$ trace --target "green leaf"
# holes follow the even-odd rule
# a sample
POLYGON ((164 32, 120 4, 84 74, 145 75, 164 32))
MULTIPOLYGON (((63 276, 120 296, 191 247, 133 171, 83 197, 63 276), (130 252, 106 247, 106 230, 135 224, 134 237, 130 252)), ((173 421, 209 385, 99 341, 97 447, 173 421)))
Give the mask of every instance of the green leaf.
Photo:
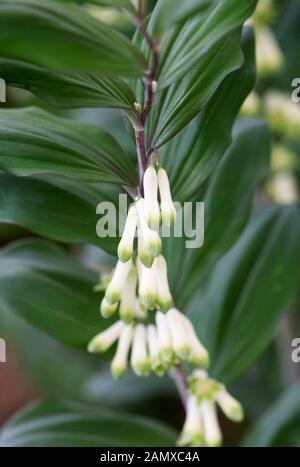
POLYGON ((212 4, 214 0, 158 0, 156 7, 153 14, 154 18, 150 21, 153 21, 152 29, 155 34, 158 34, 167 28, 174 24, 186 19, 191 16, 195 15, 212 4))
POLYGON ((0 251, 0 308, 2 313, 14 313, 36 327, 51 335, 66 344, 85 348, 90 339, 109 324, 100 317, 99 308, 100 297, 92 289, 99 279, 97 274, 87 269, 69 257, 63 249, 45 241, 28 239, 15 242, 0 251))
POLYGON ((125 110, 131 118, 135 117, 136 113, 132 105, 136 100, 132 91, 126 83, 120 79, 100 77, 93 74, 69 74, 53 71, 45 67, 36 65, 28 62, 2 57, 0 61, 1 78, 5 80, 6 84, 26 89, 53 106, 65 108, 90 107, 96 107, 119 108, 125 110))
POLYGON ((189 20, 181 26, 180 30, 176 30, 175 42, 170 46, 164 48, 161 59, 161 64, 159 81, 161 89, 169 85, 182 77, 197 64, 200 59, 219 41, 231 32, 242 26, 245 21, 253 12, 258 0, 245 0, 241 2, 240 0, 220 0, 214 3, 203 12, 189 20))
POLYGON ((1 173, 0 178, 0 223, 7 223, 16 225, 53 240, 70 243, 84 242, 96 245, 113 254, 116 253, 119 237, 113 238, 109 237, 101 238, 96 235, 96 225, 99 218, 96 213, 96 206, 101 202, 111 201, 118 208, 118 190, 115 186, 110 187, 103 185, 89 185, 61 177, 16 177, 12 175, 1 173))
POLYGON ((135 186, 135 169, 133 164, 113 138, 107 133, 96 127, 57 117, 39 109, 33 108, 24 108, 26 109, 0 110, 0 137, 2 141, 0 152, 0 168, 16 175, 28 175, 45 173, 68 176, 82 181, 124 184, 135 186))
POLYGON ((243 446, 248 447, 299 447, 299 439, 300 401, 300 384, 295 384, 284 392, 271 406, 245 437, 243 441, 243 446))
POLYGON ((127 10, 132 13, 136 12, 135 8, 131 0, 62 0, 60 1, 67 2, 71 2, 81 4, 88 3, 93 4, 104 7, 110 7, 123 8, 127 10))
POLYGON ((294 301, 298 292, 300 273, 300 213, 299 206, 279 206, 264 209, 255 216, 233 248, 220 260, 212 274, 207 277, 206 285, 200 290, 190 311, 190 315, 199 333, 210 352, 212 364, 212 374, 226 382, 234 380, 256 360, 273 338, 282 315, 294 301))
POLYGON ((49 0, 1 0, 0 5, 0 55, 7 57, 30 61, 56 70, 78 72, 98 72, 102 75, 140 76, 146 67, 145 59, 135 46, 124 36, 107 25, 92 17, 81 8, 71 4, 65 5, 60 2, 49 0))
POLYGON ((253 34, 251 28, 246 28, 243 33, 243 51, 245 58, 245 63, 240 69, 232 73, 224 80, 215 94, 199 115, 176 137, 162 148, 160 152, 160 157, 162 164, 167 170, 171 180, 172 192, 175 199, 179 201, 188 201, 198 194, 201 188, 218 163, 225 153, 231 142, 231 132, 237 114, 244 100, 254 86, 256 76, 255 71, 254 42, 253 34))
POLYGON ((226 76, 241 66, 243 59, 240 47, 240 31, 235 31, 218 42, 199 60, 195 69, 177 83, 177 82, 159 95, 157 105, 151 113, 150 126, 149 133, 150 143, 157 149, 163 145, 172 138, 190 122, 208 102, 226 76))
POLYGON ((41 402, 28 407, 16 416, 2 430, 0 441, 1 446, 8 447, 77 447, 81 446, 98 447, 159 447, 166 446, 170 447, 175 445, 176 435, 172 430, 165 425, 149 418, 126 414, 118 413, 93 407, 77 405, 64 405, 47 402, 41 402))

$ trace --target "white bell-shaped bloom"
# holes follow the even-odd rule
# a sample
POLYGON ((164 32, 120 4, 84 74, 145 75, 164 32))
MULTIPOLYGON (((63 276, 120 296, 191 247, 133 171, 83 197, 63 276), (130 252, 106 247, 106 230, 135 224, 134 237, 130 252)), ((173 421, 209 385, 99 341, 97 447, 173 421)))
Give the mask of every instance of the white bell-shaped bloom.
POLYGON ((138 229, 138 257, 140 260, 144 265, 146 267, 150 268, 152 265, 154 261, 155 257, 150 254, 145 245, 145 240, 143 235, 141 229, 138 229))
POLYGON ((111 366, 111 370, 113 377, 117 379, 122 377, 125 373, 127 369, 128 365, 128 356, 133 336, 133 325, 126 325, 122 331, 119 339, 116 353, 112 361, 111 366))
POLYGON ((200 413, 204 429, 205 444, 209 447, 219 447, 222 443, 222 436, 217 416, 215 404, 214 402, 207 400, 203 400, 200 405, 199 411, 200 413))
POLYGON ((170 331, 172 340, 172 345, 175 352, 179 357, 183 359, 187 359, 191 351, 191 344, 189 336, 183 324, 181 314, 176 308, 171 308, 167 314, 168 327, 170 331))
POLYGON ((181 314, 182 322, 189 339, 191 346, 191 351, 188 358, 189 362, 197 366, 206 368, 209 364, 209 355, 207 351, 198 338, 191 322, 185 315, 181 314))
POLYGON ((137 212, 138 216, 138 225, 139 233, 142 238, 142 242, 139 246, 139 256, 142 262, 147 266, 144 262, 144 255, 146 258, 148 253, 149 254, 154 257, 156 257, 160 254, 161 248, 161 239, 157 231, 150 229, 146 221, 145 214, 145 200, 141 197, 136 203, 137 212))
POLYGON ((163 310, 167 310, 172 304, 172 297, 169 286, 167 274, 167 265, 165 259, 161 254, 156 259, 156 263, 157 273, 156 277, 157 287, 157 299, 159 307, 163 310))
POLYGON ((159 311, 156 314, 156 321, 158 340, 161 354, 164 362, 168 363, 172 362, 174 354, 173 350, 171 333, 168 325, 168 321, 166 315, 159 311))
POLYGON ((140 261, 138 269, 139 281, 139 298, 140 302, 146 309, 150 309, 154 308, 157 301, 157 295, 156 272, 156 262, 155 260, 151 268, 146 268, 140 261))
POLYGON ((105 297, 104 297, 101 302, 100 309, 101 314, 103 318, 108 318, 113 315, 116 311, 118 307, 118 303, 112 304, 108 303, 108 302, 105 297))
POLYGON ((108 303, 113 304, 119 302, 123 288, 129 273, 132 267, 132 261, 131 259, 125 263, 118 261, 112 277, 111 281, 108 286, 105 293, 105 297, 108 303))
POLYGON ((168 176, 166 172, 163 168, 160 168, 158 172, 158 182, 161 202, 161 206, 162 221, 166 226, 170 226, 175 222, 176 214, 176 210, 173 203, 168 176))
POLYGON ((158 229, 160 222, 160 210, 158 200, 158 182, 157 173, 154 166, 152 165, 147 168, 145 173, 143 182, 144 192, 144 198, 145 218, 148 225, 151 229, 158 229))
POLYGON ((187 399, 186 410, 186 419, 179 439, 177 444, 180 446, 184 446, 197 447, 202 445, 204 440, 204 435, 202 423, 201 418, 195 396, 189 395, 187 399))
POLYGON ((135 318, 136 297, 137 279, 137 272, 136 267, 132 266, 125 283, 122 291, 119 311, 120 317, 124 322, 129 323, 135 318))
POLYGON ((233 421, 238 422, 242 421, 244 417, 244 414, 243 409, 241 405, 235 398, 231 396, 225 388, 222 388, 216 395, 216 400, 223 412, 229 419, 233 421))
POLYGON ((138 324, 134 330, 134 334, 131 355, 131 365, 134 372, 139 376, 145 376, 151 373, 151 365, 147 347, 147 340, 146 329, 144 325, 138 324))
POLYGON ((164 367, 162 357, 160 353, 160 349, 156 327, 152 324, 151 324, 147 326, 147 337, 148 347, 150 355, 151 365, 152 370, 156 372, 159 376, 164 374, 164 367))
POLYGON ((110 327, 104 331, 100 333, 93 338, 88 345, 88 351, 92 353, 103 352, 107 350, 116 342, 125 326, 125 325, 122 321, 118 321, 110 327))
POLYGON ((133 250, 135 234, 137 226, 137 216, 136 209, 135 205, 130 207, 127 217, 122 237, 118 247, 118 256, 121 261, 126 263, 133 255, 133 250))

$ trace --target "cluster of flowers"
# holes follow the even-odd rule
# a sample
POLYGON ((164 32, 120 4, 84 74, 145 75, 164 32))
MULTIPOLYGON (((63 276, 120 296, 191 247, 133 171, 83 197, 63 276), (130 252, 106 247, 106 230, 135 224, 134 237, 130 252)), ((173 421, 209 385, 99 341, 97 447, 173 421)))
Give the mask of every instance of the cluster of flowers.
POLYGON ((187 317, 173 306, 173 301, 169 286, 166 261, 161 252, 161 241, 159 230, 161 223, 169 226, 175 221, 176 213, 172 199, 168 177, 164 169, 152 166, 146 170, 144 177, 144 197, 137 198, 129 210, 123 234, 118 249, 119 260, 111 277, 105 279, 105 294, 100 307, 101 315, 107 319, 118 311, 120 317, 113 325, 93 338, 87 347, 90 352, 105 352, 117 341, 117 349, 111 364, 112 375, 116 378, 122 377, 127 370, 129 361, 134 372, 140 376, 148 376, 152 371, 161 376, 183 360, 197 368, 190 379, 187 407, 187 418, 179 441, 180 445, 217 445, 220 438, 214 404, 214 398, 223 406, 227 404, 230 397, 223 386, 208 378, 203 369, 208 367, 209 361, 208 352, 199 340, 191 322, 187 317), (137 232, 137 254, 134 243, 137 232), (160 204, 158 200, 158 192, 160 196, 160 204), (200 385, 200 374, 202 378, 200 385))
POLYGON ((217 416, 217 404, 230 421, 241 422, 244 416, 241 404, 229 394, 224 385, 209 377, 206 371, 198 369, 192 373, 189 379, 189 394, 187 399, 186 418, 178 443, 179 445, 217 447, 221 445, 222 441, 222 436, 217 416))

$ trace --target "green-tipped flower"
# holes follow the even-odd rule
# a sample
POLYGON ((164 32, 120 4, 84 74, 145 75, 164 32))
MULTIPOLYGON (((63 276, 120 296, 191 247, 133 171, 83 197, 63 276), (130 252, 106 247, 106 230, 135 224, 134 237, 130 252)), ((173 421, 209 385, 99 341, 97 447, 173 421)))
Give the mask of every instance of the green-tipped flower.
POLYGON ((113 274, 112 279, 107 288, 105 293, 105 297, 108 303, 113 304, 118 303, 121 297, 121 294, 125 283, 132 266, 132 262, 131 258, 128 262, 124 263, 119 260, 117 264, 113 274))
POLYGON ((188 383, 189 381, 189 388, 191 393, 194 394, 199 404, 203 400, 215 401, 216 395, 223 387, 223 385, 214 379, 210 378, 205 370, 195 369, 189 378, 188 383))
POLYGON ((150 374, 151 370, 151 366, 150 359, 148 355, 146 330, 145 326, 139 323, 135 328, 134 333, 132 349, 131 356, 131 365, 134 372, 139 376, 146 376, 150 374))
POLYGON ((93 338, 88 345, 88 351, 92 353, 101 353, 107 350, 116 342, 125 326, 122 321, 118 321, 110 327, 104 331, 100 333, 93 338))
POLYGON ((128 356, 132 340, 133 334, 133 325, 126 325, 122 331, 119 339, 116 353, 112 361, 111 366, 111 371, 114 378, 117 379, 121 378, 125 373, 127 369, 128 365, 128 356))
POLYGON ((172 304, 172 297, 170 292, 167 274, 167 265, 165 260, 163 256, 159 255, 156 260, 157 276, 156 274, 157 292, 157 299, 159 307, 163 310, 169 309, 172 304))
POLYGON ((160 353, 163 359, 166 364, 173 362, 173 357, 174 353, 173 351, 171 334, 169 329, 168 322, 166 315, 158 311, 156 314, 156 321, 158 340, 160 349, 160 353))
POLYGON ((216 394, 216 398, 217 402, 225 415, 227 416, 227 418, 235 422, 240 422, 243 420, 244 416, 244 412, 241 404, 233 397, 229 394, 225 388, 223 388, 216 394))
POLYGON ((100 311, 103 318, 108 318, 113 315, 116 311, 118 307, 118 303, 112 304, 111 304, 107 301, 105 297, 104 297, 102 301, 101 300, 100 311))
POLYGON ((165 369, 162 358, 160 353, 160 349, 158 339, 157 332, 155 326, 151 324, 147 326, 147 340, 150 356, 151 366, 152 370, 156 372, 159 376, 163 375, 165 371, 165 369))
POLYGON ((139 235, 141 239, 139 243, 139 252, 138 250, 139 257, 146 267, 148 267, 144 260, 144 257, 147 257, 148 254, 156 258, 160 253, 162 244, 161 243, 161 239, 157 231, 150 229, 146 221, 145 216, 145 202, 143 198, 141 198, 136 202, 136 206, 138 215, 138 223, 139 235))
POLYGON ((175 221, 176 215, 176 210, 174 206, 171 194, 169 181, 167 173, 164 169, 160 168, 158 172, 158 182, 161 202, 161 206, 162 221, 164 225, 168 226, 172 225, 175 221))
POLYGON ((138 229, 138 257, 140 261, 145 267, 150 268, 153 264, 155 257, 150 254, 145 245, 145 243, 143 235, 140 229, 138 229))
POLYGON ((186 418, 181 434, 177 443, 180 446, 198 447, 202 445, 204 440, 204 433, 201 418, 195 397, 193 396, 188 396, 187 400, 186 411, 186 418))
POLYGON ((151 268, 147 268, 140 262, 138 267, 139 281, 139 299, 141 304, 147 309, 152 309, 155 307, 157 300, 156 272, 156 262, 154 262, 151 268))
POLYGON ((120 317, 124 322, 128 323, 132 322, 135 317, 136 303, 137 273, 136 269, 133 265, 129 273, 122 292, 119 311, 120 317))
POLYGON ((182 321, 181 313, 177 310, 175 308, 171 308, 167 314, 168 327, 170 331, 172 340, 172 345, 175 352, 181 359, 187 359, 191 351, 191 344, 188 333, 186 331, 182 321))
POLYGON ((153 165, 152 165, 147 168, 145 173, 143 182, 144 190, 144 200, 145 218, 148 225, 151 229, 158 229, 160 222, 160 210, 157 195, 158 197, 158 184, 157 173, 153 165))
POLYGON ((191 346, 191 351, 188 358, 188 361, 198 367, 207 368, 209 365, 209 355, 207 351, 198 338, 196 334, 193 326, 189 319, 185 315, 181 314, 182 322, 189 339, 191 346))
POLYGON ((123 234, 120 242, 118 248, 118 256, 121 262, 127 262, 133 255, 133 249, 135 234, 137 226, 137 220, 136 207, 132 205, 129 210, 123 234))
POLYGON ((215 403, 207 400, 203 400, 200 405, 199 409, 204 429, 204 433, 205 443, 208 447, 219 447, 222 443, 222 436, 217 417, 215 403))

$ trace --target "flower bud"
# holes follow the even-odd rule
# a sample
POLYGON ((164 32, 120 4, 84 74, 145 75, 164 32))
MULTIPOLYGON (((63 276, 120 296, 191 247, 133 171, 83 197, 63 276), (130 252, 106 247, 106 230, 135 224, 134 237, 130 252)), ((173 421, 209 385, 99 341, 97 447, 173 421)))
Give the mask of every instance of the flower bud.
POLYGON ((180 446, 184 446, 197 447, 201 446, 204 440, 204 435, 203 428, 199 411, 196 400, 194 396, 188 396, 187 400, 186 413, 186 419, 179 439, 177 443, 180 446))
POLYGON ((119 339, 116 353, 113 360, 112 359, 111 368, 112 374, 115 379, 121 378, 125 373, 127 369, 128 365, 128 356, 132 340, 133 334, 133 325, 126 325, 122 331, 119 339))
POLYGON ((119 337, 121 333, 125 326, 122 321, 118 321, 110 327, 104 331, 100 333, 93 338, 88 345, 88 351, 92 353, 98 353, 104 352, 110 348, 119 337))
POLYGON ((159 256, 161 249, 161 240, 159 235, 157 231, 151 230, 147 224, 145 217, 145 202, 143 198, 140 198, 136 203, 137 210, 138 216, 138 223, 139 233, 141 237, 142 242, 139 246, 145 249, 145 251, 139 251, 139 256, 142 262, 145 255, 149 254, 154 257, 159 256))
POLYGON ((152 370, 154 371, 160 376, 164 374, 164 367, 161 355, 160 356, 160 351, 157 333, 155 326, 151 324, 147 326, 147 339, 150 356, 151 366, 152 370))
POLYGON ((113 304, 119 302, 123 288, 127 278, 132 266, 132 261, 131 259, 125 263, 118 261, 112 277, 112 279, 107 288, 105 293, 105 297, 108 303, 113 304))
POLYGON ((215 404, 212 402, 207 400, 203 400, 200 405, 200 409, 199 409, 201 416, 204 428, 204 432, 205 442, 208 447, 219 447, 222 442, 222 436, 217 418, 216 409, 215 404))
POLYGON ((168 311, 167 315, 168 327, 170 331, 172 340, 172 345, 175 352, 179 357, 183 359, 187 359, 191 351, 191 345, 188 334, 185 329, 182 322, 181 313, 174 308, 173 308, 168 311))
POLYGON ((120 260, 125 263, 133 256, 133 249, 135 234, 137 226, 137 220, 136 207, 132 205, 129 210, 125 225, 123 234, 120 242, 118 248, 118 256, 120 260))
POLYGON ((196 334, 193 326, 189 319, 184 315, 180 314, 182 319, 183 325, 185 329, 189 339, 191 346, 191 351, 188 358, 188 361, 193 364, 200 367, 207 368, 209 365, 209 355, 206 349, 201 343, 198 338, 196 334))
POLYGON ((229 419, 233 421, 238 422, 242 421, 244 417, 244 414, 243 409, 240 403, 228 393, 226 389, 225 388, 221 390, 216 394, 216 400, 223 412, 229 419))
POLYGON ((135 317, 136 298, 137 278, 137 273, 136 269, 133 265, 129 273, 123 289, 122 291, 119 311, 120 317, 124 322, 128 323, 132 322, 135 317))
POLYGON ((152 309, 155 307, 157 299, 156 274, 156 263, 155 261, 150 269, 146 267, 140 263, 139 270, 139 295, 140 303, 147 309, 152 309))
POLYGON ((108 318, 115 313, 118 307, 118 303, 112 304, 111 304, 107 301, 105 297, 104 297, 101 302, 100 309, 101 314, 103 318, 108 318))
POLYGON ((158 172, 158 182, 160 194, 161 202, 161 206, 162 220, 165 225, 168 226, 172 225, 175 221, 176 215, 176 211, 173 202, 171 194, 169 180, 166 172, 164 169, 160 168, 158 172))
POLYGON ((157 299, 159 307, 163 310, 167 310, 172 304, 172 297, 170 292, 167 274, 167 265, 165 259, 162 255, 159 255, 156 260, 157 276, 156 275, 157 291, 157 299))
POLYGON ((157 173, 153 165, 152 165, 147 168, 145 173, 143 182, 144 190, 144 201, 145 219, 148 225, 152 229, 158 229, 160 222, 160 210, 158 200, 158 184, 157 173))
POLYGON ((134 333, 132 349, 131 356, 131 365, 134 372, 139 376, 145 376, 151 373, 151 367, 150 360, 148 356, 147 345, 146 330, 144 325, 138 324, 135 328, 134 333))
POLYGON ((158 340, 160 349, 160 352, 165 363, 169 363, 172 362, 174 353, 173 351, 171 334, 169 329, 167 317, 162 313, 159 310, 156 314, 156 320, 158 340))

